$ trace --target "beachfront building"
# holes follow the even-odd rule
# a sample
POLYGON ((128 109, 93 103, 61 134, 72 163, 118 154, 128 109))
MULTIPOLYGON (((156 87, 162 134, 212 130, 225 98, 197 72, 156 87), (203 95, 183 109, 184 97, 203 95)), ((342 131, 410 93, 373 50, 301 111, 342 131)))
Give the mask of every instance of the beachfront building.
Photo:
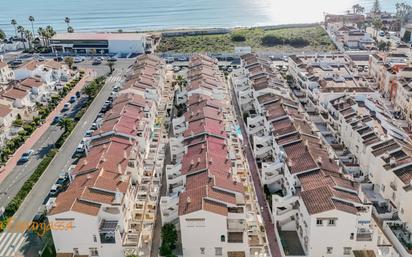
POLYGON ((356 97, 341 97, 330 102, 328 109, 332 119, 341 125, 336 127, 336 134, 349 150, 356 156, 356 160, 361 169, 364 178, 363 182, 368 182, 361 185, 361 189, 365 197, 372 205, 374 215, 383 225, 386 235, 396 249, 400 256, 411 256, 409 247, 411 242, 412 212, 411 206, 412 196, 412 163, 411 142, 409 136, 391 116, 384 107, 380 99, 356 97))
MULTIPOLYGON (((70 173, 71 181, 67 190, 59 194, 57 198, 49 201, 48 218, 50 222, 63 221, 72 222, 72 228, 68 230, 52 230, 52 234, 57 256, 93 256, 112 257, 134 255, 149 256, 160 186, 160 178, 163 167, 165 144, 163 137, 164 132, 158 124, 154 124, 154 119, 163 115, 164 111, 157 107, 162 103, 156 103, 140 95, 121 91, 113 103, 112 107, 105 115, 102 123, 92 136, 87 143, 85 154, 70 173)), ((145 55, 138 58, 132 69, 132 73, 128 75, 128 81, 138 81, 140 75, 150 71, 161 74, 165 63, 157 57, 145 55)), ((164 87, 152 76, 152 88, 160 87, 161 93, 164 87)))
POLYGON ((219 71, 216 60, 202 55, 195 55, 190 59, 188 77, 188 85, 185 91, 176 88, 176 96, 186 100, 180 104, 180 113, 172 121, 174 136, 170 141, 171 163, 166 166, 167 196, 161 198, 160 207, 162 223, 178 222, 182 241, 183 256, 256 256, 267 253, 267 245, 264 232, 260 229, 262 224, 253 188, 249 179, 247 165, 242 154, 242 148, 236 128, 238 127, 233 108, 230 104, 230 92, 219 71))
MULTIPOLYGON (((312 120, 313 116, 309 115, 300 103, 299 98, 290 93, 290 89, 284 87, 279 94, 272 92, 264 94, 254 91, 252 82, 249 86, 253 99, 251 103, 253 110, 243 110, 243 114, 253 115, 253 119, 246 119, 246 126, 250 127, 254 120, 262 122, 260 136, 253 133, 249 134, 252 149, 260 169, 262 183, 272 195, 272 212, 282 256, 358 256, 358 252, 369 251, 376 255, 391 256, 394 252, 385 236, 372 217, 372 208, 362 193, 360 184, 346 173, 339 157, 347 158, 350 156, 339 156, 330 143, 322 134, 312 120), (258 155, 262 144, 262 138, 266 138, 264 148, 271 149, 270 154, 263 157, 258 155)), ((247 91, 245 82, 248 74, 244 69, 252 55, 241 56, 243 67, 238 71, 232 76, 233 87, 247 91)), ((242 94, 238 93, 237 96, 240 101, 242 94)), ((309 81, 302 79, 303 84, 309 81)), ((296 76, 304 76, 299 72, 296 76)), ((238 101, 240 108, 242 103, 238 101)))
POLYGON ((50 41, 50 45, 54 53, 65 53, 88 54, 124 54, 122 55, 140 54, 144 53, 151 48, 150 38, 145 34, 137 33, 62 33, 54 36, 50 41))

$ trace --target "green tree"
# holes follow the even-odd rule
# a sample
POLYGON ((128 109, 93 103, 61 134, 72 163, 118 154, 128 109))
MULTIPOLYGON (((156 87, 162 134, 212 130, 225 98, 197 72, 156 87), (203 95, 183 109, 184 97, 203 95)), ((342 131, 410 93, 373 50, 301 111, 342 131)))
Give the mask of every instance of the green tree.
POLYGON ((114 70, 114 68, 115 62, 111 60, 108 60, 106 63, 107 67, 108 66, 110 70, 109 74, 112 74, 114 70))
POLYGON ((64 63, 71 69, 73 65, 74 61, 73 57, 68 56, 70 57, 65 57, 64 59, 64 63))
POLYGON ((67 32, 70 33, 74 33, 74 28, 72 26, 68 26, 67 28, 67 32))
POLYGON ((28 43, 29 49, 33 48, 32 47, 33 36, 32 32, 28 30, 24 30, 24 36, 28 43))
POLYGON ((396 3, 396 15, 399 20, 400 20, 401 24, 403 24, 407 22, 408 15, 411 13, 412 9, 412 8, 409 4, 403 3, 396 3))
POLYGON ((356 4, 352 6, 352 10, 354 14, 362 14, 365 10, 366 9, 359 4, 356 4))
POLYGON ((17 24, 17 21, 14 19, 11 20, 11 25, 13 25, 15 31, 15 35, 17 38, 17 26, 16 28, 17 24))
POLYGON ((379 0, 375 0, 372 7, 371 11, 372 13, 377 14, 381 13, 381 9, 380 2, 379 0))
POLYGON ((383 26, 383 24, 381 20, 382 19, 376 18, 374 20, 373 18, 372 25, 373 29, 374 27, 374 31, 375 35, 374 36, 376 37, 379 30, 381 30, 383 26))
POLYGON ((5 32, 1 29, 0 30, 0 40, 4 40, 6 37, 6 36, 5 32))
POLYGON ((33 16, 29 16, 29 18, 28 19, 31 24, 32 30, 33 35, 35 35, 34 28, 34 24, 35 18, 33 16))
POLYGON ((65 131, 63 132, 71 131, 74 127, 75 123, 73 119, 69 118, 64 118, 60 120, 58 124, 59 127, 65 131))
POLYGON ((67 25, 68 29, 70 25, 70 21, 71 21, 69 17, 65 17, 64 21, 67 25))

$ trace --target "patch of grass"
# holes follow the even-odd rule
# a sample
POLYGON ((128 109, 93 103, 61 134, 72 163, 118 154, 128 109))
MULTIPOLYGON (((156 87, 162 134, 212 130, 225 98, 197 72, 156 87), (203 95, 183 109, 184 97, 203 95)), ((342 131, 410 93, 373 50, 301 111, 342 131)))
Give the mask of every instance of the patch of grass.
POLYGON ((162 39, 157 49, 157 52, 171 52, 182 53, 205 52, 212 52, 216 53, 223 52, 233 52, 235 46, 251 46, 254 51, 330 51, 335 50, 335 47, 325 31, 319 26, 314 26, 310 27, 297 27, 274 29, 269 29, 265 30, 260 28, 240 29, 234 29, 230 34, 208 35, 185 36, 167 37, 162 39))

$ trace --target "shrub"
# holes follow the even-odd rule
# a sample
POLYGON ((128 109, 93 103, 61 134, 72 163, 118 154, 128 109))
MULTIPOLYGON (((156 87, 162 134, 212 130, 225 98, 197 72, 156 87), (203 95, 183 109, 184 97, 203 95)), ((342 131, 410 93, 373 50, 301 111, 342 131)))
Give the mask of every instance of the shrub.
POLYGON ((284 39, 281 37, 276 35, 270 34, 269 34, 262 37, 262 45, 271 47, 277 45, 282 44, 284 39))
POLYGON ((246 39, 246 37, 242 34, 238 32, 233 32, 231 35, 231 40, 235 42, 244 42, 246 39))

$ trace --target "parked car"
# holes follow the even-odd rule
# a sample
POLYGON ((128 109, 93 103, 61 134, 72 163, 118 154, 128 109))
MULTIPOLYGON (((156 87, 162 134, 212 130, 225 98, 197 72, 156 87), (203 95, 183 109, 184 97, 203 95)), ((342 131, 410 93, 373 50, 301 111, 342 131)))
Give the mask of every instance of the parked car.
POLYGON ((76 96, 71 96, 69 102, 72 103, 76 102, 77 98, 76 96))
POLYGON ((110 57, 106 60, 108 61, 112 61, 113 62, 117 61, 117 58, 113 57, 110 57))
POLYGON ((379 34, 380 37, 384 37, 385 35, 384 31, 380 31, 379 34))
POLYGON ((92 123, 91 130, 96 130, 98 127, 97 123, 92 123))
POLYGON ((20 163, 24 163, 27 162, 34 153, 34 149, 33 151, 32 149, 24 153, 23 154, 20 159, 19 161, 20 163))
POLYGON ((84 136, 87 138, 92 137, 93 131, 94 130, 90 130, 86 131, 86 132, 84 136))
POLYGON ((68 111, 70 109, 71 105, 70 103, 65 103, 63 108, 62 111, 63 112, 68 111))
POLYGON ((63 61, 63 57, 61 56, 57 56, 53 58, 53 60, 59 62, 63 61))
POLYGON ((59 123, 62 118, 62 117, 58 115, 56 116, 55 116, 52 122, 52 124, 56 124, 59 123))
POLYGON ((76 149, 76 153, 84 153, 85 151, 85 145, 83 139, 79 145, 78 145, 76 149))
POLYGON ((99 65, 103 62, 99 59, 95 58, 92 63, 92 65, 99 65))
POLYGON ((68 183, 69 177, 67 173, 65 172, 61 174, 60 174, 57 180, 56 179, 56 184, 59 185, 64 186, 68 183))
POLYGON ((79 91, 78 90, 75 94, 77 98, 80 98, 81 96, 81 92, 79 91))
POLYGON ((172 57, 169 57, 165 58, 166 63, 168 63, 169 64, 174 62, 174 58, 172 57))
POLYGON ((56 197, 61 191, 62 186, 57 184, 54 184, 49 192, 49 196, 52 197, 56 197))

